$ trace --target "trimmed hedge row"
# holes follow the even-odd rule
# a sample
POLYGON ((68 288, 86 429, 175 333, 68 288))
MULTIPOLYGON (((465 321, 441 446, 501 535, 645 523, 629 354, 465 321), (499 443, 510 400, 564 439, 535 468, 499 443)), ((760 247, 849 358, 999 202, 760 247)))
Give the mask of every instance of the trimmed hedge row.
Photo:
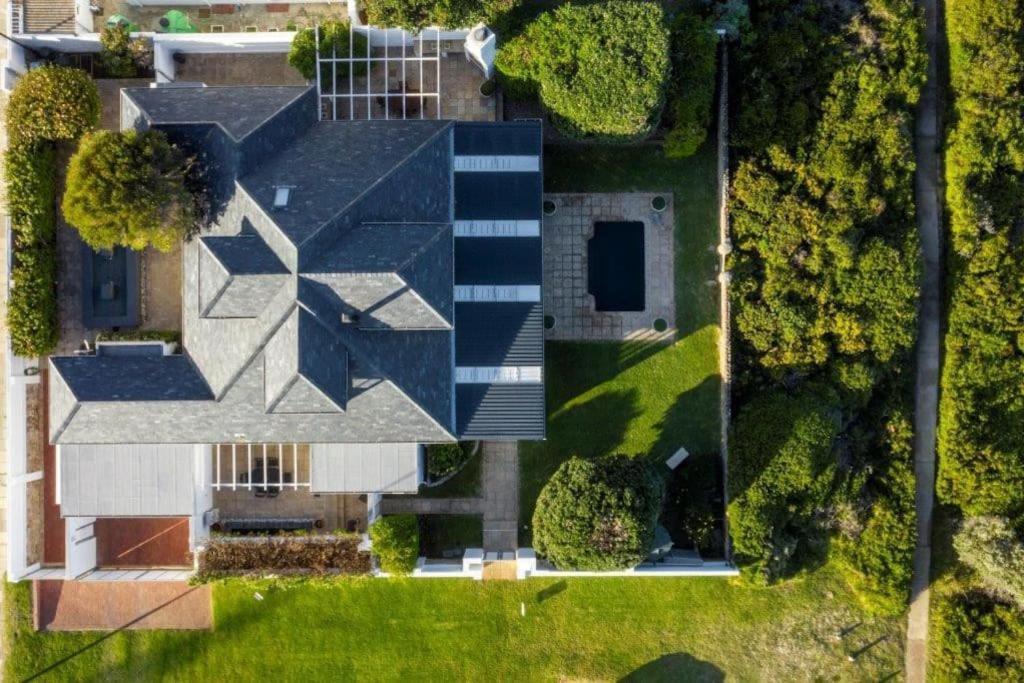
POLYGON ((208 540, 203 551, 198 556, 198 576, 205 577, 220 575, 273 573, 281 571, 285 572, 323 575, 328 574, 368 574, 371 567, 369 553, 358 550, 360 537, 349 534, 288 536, 214 537, 208 540))
POLYGON ((469 28, 480 22, 491 24, 512 10, 519 4, 521 0, 365 0, 361 4, 365 9, 369 25, 392 26, 415 30, 432 24, 444 28, 469 28))
POLYGON ((389 574, 406 575, 414 570, 418 559, 420 546, 418 517, 410 514, 384 516, 379 518, 369 527, 369 534, 372 544, 372 552, 377 556, 381 569, 389 574))
POLYGON ((11 288, 8 304, 7 320, 14 353, 20 356, 34 357, 47 355, 55 348, 58 338, 56 275, 55 187, 56 155, 53 143, 37 142, 9 148, 5 155, 5 177, 14 243, 14 259, 11 265, 11 288))

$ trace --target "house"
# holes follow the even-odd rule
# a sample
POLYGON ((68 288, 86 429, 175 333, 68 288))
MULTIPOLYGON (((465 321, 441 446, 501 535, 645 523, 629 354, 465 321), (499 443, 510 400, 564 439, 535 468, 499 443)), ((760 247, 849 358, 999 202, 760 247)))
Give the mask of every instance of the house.
MULTIPOLYGON (((541 236, 541 131, 539 122, 471 123, 431 120, 321 121, 314 87, 137 87, 122 91, 122 128, 159 129, 197 158, 209 188, 212 222, 182 248, 182 349, 160 342, 99 344, 94 353, 49 359, 49 439, 56 447, 59 506, 69 528, 81 529, 97 518, 181 518, 189 522, 189 545, 194 548, 216 522, 226 528, 301 528, 312 525, 363 530, 381 493, 414 493, 423 478, 423 444, 471 440, 533 440, 545 437, 541 236)), ((97 566, 86 551, 83 572, 97 566)))

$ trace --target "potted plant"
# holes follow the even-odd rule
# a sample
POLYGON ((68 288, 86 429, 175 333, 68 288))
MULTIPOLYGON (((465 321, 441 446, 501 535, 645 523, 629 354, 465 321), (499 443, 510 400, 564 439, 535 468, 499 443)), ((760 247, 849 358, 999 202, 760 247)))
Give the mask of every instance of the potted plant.
POLYGON ((479 88, 480 94, 484 97, 492 97, 496 90, 496 83, 493 78, 489 78, 482 83, 479 88))

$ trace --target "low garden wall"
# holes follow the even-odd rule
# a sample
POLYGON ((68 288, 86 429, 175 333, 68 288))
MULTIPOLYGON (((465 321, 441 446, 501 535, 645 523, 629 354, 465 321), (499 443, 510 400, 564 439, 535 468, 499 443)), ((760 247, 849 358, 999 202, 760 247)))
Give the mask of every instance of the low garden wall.
POLYGON ((290 536, 210 537, 197 552, 196 575, 199 579, 223 576, 279 574, 302 575, 347 575, 368 574, 371 570, 371 557, 368 551, 361 549, 362 537, 354 534, 290 536))

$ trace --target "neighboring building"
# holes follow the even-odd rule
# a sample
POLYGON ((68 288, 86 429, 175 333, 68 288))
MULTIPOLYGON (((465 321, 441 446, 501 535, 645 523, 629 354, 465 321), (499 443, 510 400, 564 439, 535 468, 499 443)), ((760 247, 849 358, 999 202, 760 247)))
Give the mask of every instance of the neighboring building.
MULTIPOLYGON (((299 524, 331 494, 372 507, 378 493, 414 493, 423 477, 422 444, 468 439, 527 440, 544 438, 540 122, 466 123, 447 121, 318 121, 318 93, 307 87, 132 88, 122 91, 122 127, 162 129, 174 142, 195 154, 205 170, 215 216, 211 226, 183 245, 183 347, 178 354, 163 343, 106 344, 93 354, 50 358, 50 442, 55 443, 62 517, 189 517, 193 547, 214 522, 243 524, 268 512, 279 524, 299 524), (254 493, 279 500, 253 504, 254 493), (278 509, 290 495, 289 510, 278 509)), ((363 527, 371 511, 337 513, 337 526, 363 527)))

